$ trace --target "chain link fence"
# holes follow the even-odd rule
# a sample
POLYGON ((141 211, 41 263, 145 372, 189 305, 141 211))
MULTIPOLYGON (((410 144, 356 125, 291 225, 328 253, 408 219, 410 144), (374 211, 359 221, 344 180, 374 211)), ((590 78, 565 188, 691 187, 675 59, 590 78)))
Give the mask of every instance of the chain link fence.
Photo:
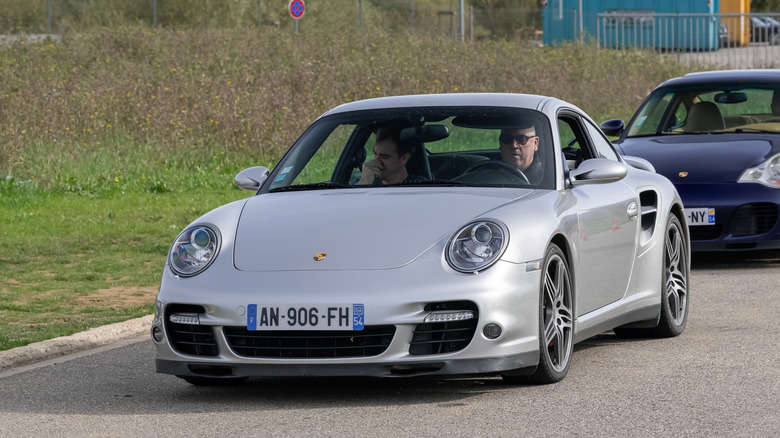
POLYGON ((90 27, 126 25, 130 24, 178 30, 216 28, 274 30, 291 33, 370 32, 377 30, 441 36, 468 41, 495 39, 554 44, 564 41, 594 41, 603 47, 621 50, 641 48, 656 50, 662 56, 673 56, 681 62, 715 65, 719 68, 777 68, 780 64, 780 14, 660 14, 649 11, 638 13, 603 13, 596 16, 577 16, 577 10, 562 11, 562 27, 549 29, 542 34, 542 7, 489 8, 472 6, 468 0, 305 0, 305 14, 299 19, 293 19, 288 11, 290 0, 4 0, 0 15, 0 41, 32 40, 50 37, 56 40, 63 35, 86 32, 90 27))
POLYGON ((282 31, 305 32, 337 28, 343 32, 369 31, 379 28, 387 30, 448 36, 452 38, 465 40, 494 39, 530 39, 541 40, 542 12, 541 8, 476 8, 467 1, 453 0, 444 1, 418 0, 305 0, 305 14, 299 19, 292 19, 288 9, 290 0, 3 0, 4 6, 0 15, 0 35, 59 35, 83 32, 94 26, 117 26, 129 23, 174 29, 231 28, 275 28, 282 31))

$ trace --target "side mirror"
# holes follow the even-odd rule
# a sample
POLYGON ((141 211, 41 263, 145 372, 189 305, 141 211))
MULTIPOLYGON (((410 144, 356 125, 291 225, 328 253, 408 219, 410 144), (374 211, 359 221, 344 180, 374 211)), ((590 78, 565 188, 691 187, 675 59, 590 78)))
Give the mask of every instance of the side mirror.
POLYGON ((583 161, 576 169, 570 171, 569 177, 573 186, 588 184, 603 184, 618 181, 625 177, 627 173, 627 168, 622 162, 599 158, 596 158, 583 161))
POLYGON ((603 133, 608 136, 613 137, 618 137, 622 134, 625 127, 623 120, 619 119, 612 119, 601 123, 600 127, 603 133))
POLYGON ((234 183, 237 187, 248 191, 252 191, 256 192, 268 177, 270 173, 266 167, 260 166, 256 166, 243 170, 236 175, 234 179, 234 183))

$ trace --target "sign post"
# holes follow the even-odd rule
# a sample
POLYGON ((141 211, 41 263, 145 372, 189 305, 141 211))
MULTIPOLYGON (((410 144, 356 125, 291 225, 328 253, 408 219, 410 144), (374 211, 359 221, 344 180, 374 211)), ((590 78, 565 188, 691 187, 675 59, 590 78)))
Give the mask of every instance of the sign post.
POLYGON ((288 6, 288 10, 293 19, 295 19, 295 32, 298 33, 298 20, 304 15, 305 11, 305 5, 303 0, 290 0, 288 6))

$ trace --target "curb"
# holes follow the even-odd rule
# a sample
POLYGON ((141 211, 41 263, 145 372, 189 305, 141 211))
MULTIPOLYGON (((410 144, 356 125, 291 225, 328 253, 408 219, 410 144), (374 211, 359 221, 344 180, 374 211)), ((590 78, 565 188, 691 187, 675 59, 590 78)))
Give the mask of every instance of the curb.
POLYGON ((153 314, 131 320, 94 328, 72 335, 34 343, 25 346, 13 348, 9 350, 0 351, 0 371, 3 371, 57 357, 86 350, 117 341, 139 336, 149 332, 153 319, 153 314))

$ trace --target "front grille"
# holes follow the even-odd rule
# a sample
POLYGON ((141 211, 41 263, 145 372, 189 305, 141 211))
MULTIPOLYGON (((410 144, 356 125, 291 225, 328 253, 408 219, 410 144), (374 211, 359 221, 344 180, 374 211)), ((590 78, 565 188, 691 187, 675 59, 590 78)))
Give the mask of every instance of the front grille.
POLYGON ((701 226, 689 226, 690 238, 692 241, 707 240, 713 240, 718 238, 721 236, 723 228, 722 225, 716 224, 717 225, 701 226))
POLYGON ((224 332, 230 348, 239 356, 262 358, 334 358, 375 356, 384 352, 390 344, 395 333, 395 326, 390 325, 382 326, 366 326, 364 330, 358 331, 250 331, 243 327, 224 327, 224 332))
POLYGON ((179 312, 184 313, 203 313, 204 309, 200 306, 184 305, 179 305, 173 304, 166 307, 164 324, 165 323, 166 331, 171 347, 179 353, 200 356, 209 356, 213 357, 218 355, 218 349, 212 326, 195 325, 174 323, 169 320, 171 314, 179 312))
POLYGON ((768 232, 775 226, 778 216, 777 205, 769 203, 755 203, 753 204, 746 204, 738 208, 734 215, 731 228, 731 236, 738 237, 764 234, 768 232))
POLYGON ((474 318, 469 320, 437 323, 431 323, 421 324, 416 327, 410 346, 409 353, 412 355, 422 355, 441 354, 455 352, 464 349, 471 341, 476 330, 478 318, 474 318))

